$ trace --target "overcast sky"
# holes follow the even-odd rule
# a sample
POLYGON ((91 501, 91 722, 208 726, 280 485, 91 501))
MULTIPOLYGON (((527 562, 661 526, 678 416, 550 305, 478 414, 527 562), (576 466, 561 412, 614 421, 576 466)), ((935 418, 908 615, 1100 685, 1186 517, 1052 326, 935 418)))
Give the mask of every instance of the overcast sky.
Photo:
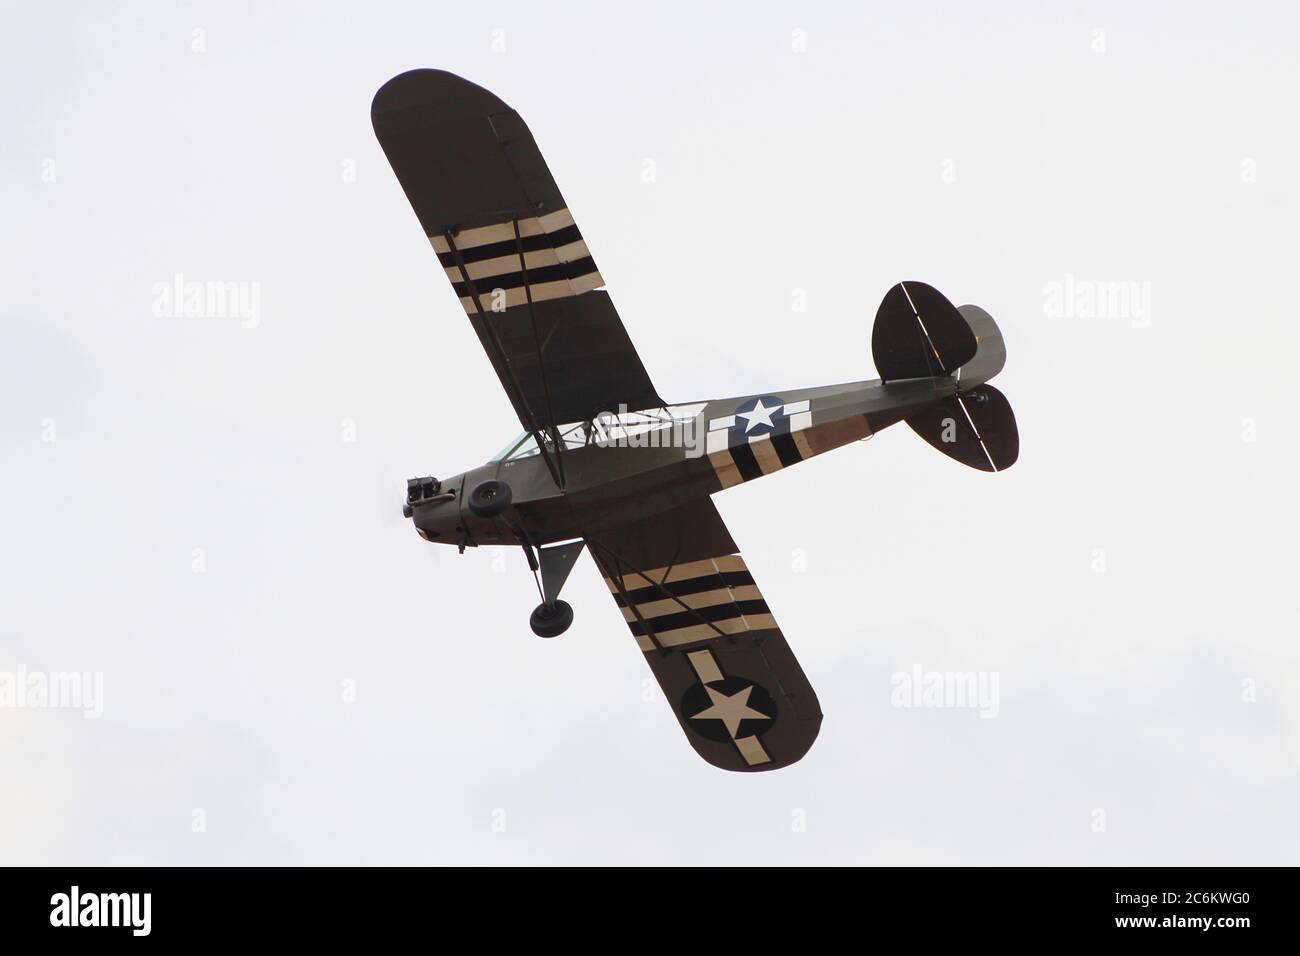
POLYGON ((0 861, 11 863, 1300 863, 1300 642, 1295 621, 1295 303, 1300 17, 1291 4, 995 5, 693 4, 65 4, 4 1, 0 24, 0 670, 102 672, 103 717, 66 709, 0 709, 0 861), (493 454, 519 426, 371 131, 369 102, 389 76, 423 65, 454 71, 499 94, 530 124, 661 395, 679 402, 876 377, 868 342, 878 300, 899 279, 919 279, 998 318, 1010 357, 997 383, 1018 414, 1022 458, 1008 473, 987 476, 945 459, 903 426, 715 498, 826 713, 820 737, 803 762, 770 774, 727 774, 702 762, 685 740, 588 557, 565 587, 577 621, 562 639, 539 641, 526 624, 537 595, 519 550, 456 552, 421 541, 398 511, 407 476, 462 472, 493 454), (998 711, 894 707, 892 675, 914 670, 997 675, 998 711), (256 289, 256 316, 168 316, 156 289, 177 277, 256 289), (1133 291, 1127 305, 1087 300, 1109 288, 1133 291))

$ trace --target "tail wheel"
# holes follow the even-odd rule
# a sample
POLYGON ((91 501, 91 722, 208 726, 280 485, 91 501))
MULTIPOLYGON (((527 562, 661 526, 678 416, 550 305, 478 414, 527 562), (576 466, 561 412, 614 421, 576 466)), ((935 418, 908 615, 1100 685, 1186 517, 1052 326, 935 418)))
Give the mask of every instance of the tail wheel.
POLYGON ((574 613, 570 605, 562 600, 558 600, 552 605, 542 604, 535 608, 530 617, 530 627, 537 636, 545 638, 553 638, 565 632, 573 622, 574 613))
POLYGON ((482 518, 493 518, 502 514, 510 507, 512 500, 511 488, 507 483, 497 480, 488 480, 479 484, 472 490, 468 500, 468 507, 475 516, 482 518))

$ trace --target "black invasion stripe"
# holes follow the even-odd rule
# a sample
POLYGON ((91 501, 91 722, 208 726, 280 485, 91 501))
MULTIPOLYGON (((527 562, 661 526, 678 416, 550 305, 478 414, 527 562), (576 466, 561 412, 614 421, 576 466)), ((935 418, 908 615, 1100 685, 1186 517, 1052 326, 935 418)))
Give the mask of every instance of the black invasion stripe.
MULTIPOLYGON (((527 270, 526 278, 529 285, 535 286, 543 283, 565 279, 571 279, 597 271, 592 257, 585 257, 576 261, 527 270)), ((472 280, 480 295, 495 289, 510 289, 525 286, 525 275, 523 271, 494 276, 487 276, 472 280)), ((453 287, 459 297, 470 296, 469 286, 466 282, 454 282, 453 287)))
MULTIPOLYGON (((711 573, 692 579, 671 582, 665 585, 640 587, 627 592, 632 604, 637 605, 652 601, 706 592, 726 587, 730 588, 755 584, 752 575, 747 571, 734 571, 736 572, 711 573)), ((628 606, 623 594, 619 593, 614 595, 617 603, 620 607, 628 606)))
POLYGON ((632 622, 628 625, 636 636, 646 635, 651 628, 656 633, 660 633, 699 624, 705 621, 715 622, 737 618, 747 614, 768 614, 770 611, 764 600, 752 600, 725 604, 674 613, 632 622))
MULTIPOLYGON (((519 245, 527 252, 557 248, 577 241, 582 238, 576 225, 570 225, 554 232, 520 237, 519 245)), ((518 251, 515 240, 511 239, 460 250, 461 257, 466 264, 508 255, 517 255, 518 251)), ((438 253, 439 262, 445 267, 453 267, 457 265, 455 253, 454 252, 438 253)))
POLYGON ((748 442, 742 438, 740 442, 730 447, 730 452, 743 480, 748 481, 760 477, 763 473, 748 442))
POLYGON ((791 433, 785 432, 783 433, 774 433, 770 439, 783 467, 787 467, 803 460, 791 433))

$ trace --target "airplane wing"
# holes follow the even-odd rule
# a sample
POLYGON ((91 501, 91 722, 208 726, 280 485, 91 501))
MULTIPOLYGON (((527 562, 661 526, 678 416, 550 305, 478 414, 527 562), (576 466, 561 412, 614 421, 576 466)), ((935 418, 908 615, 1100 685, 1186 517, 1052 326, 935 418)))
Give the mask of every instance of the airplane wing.
POLYGON ((822 717, 816 697, 712 501, 706 497, 654 517, 588 536, 586 541, 631 632, 693 747, 709 763, 727 770, 756 771, 780 768, 801 759, 816 739, 822 717))
POLYGON ((393 78, 377 92, 372 107, 372 122, 378 139, 524 427, 531 431, 592 418, 601 411, 635 410, 663 406, 610 300, 599 272, 529 130, 517 113, 491 93, 448 72, 418 69, 393 78))

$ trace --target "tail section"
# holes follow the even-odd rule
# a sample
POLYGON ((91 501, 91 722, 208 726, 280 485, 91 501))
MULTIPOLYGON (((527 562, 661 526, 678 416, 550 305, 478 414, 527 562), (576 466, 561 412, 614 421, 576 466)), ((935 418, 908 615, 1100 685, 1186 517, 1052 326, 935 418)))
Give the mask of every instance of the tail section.
POLYGON ((879 308, 872 338, 873 356, 883 382, 911 378, 954 378, 958 391, 905 418, 909 426, 932 446, 957 461, 982 471, 999 472, 1013 465, 1018 457, 1019 440, 1015 417, 1005 396, 987 382, 1002 370, 1006 356, 1002 335, 992 317, 983 309, 969 304, 956 309, 940 292, 923 283, 910 281, 891 287, 879 308))

